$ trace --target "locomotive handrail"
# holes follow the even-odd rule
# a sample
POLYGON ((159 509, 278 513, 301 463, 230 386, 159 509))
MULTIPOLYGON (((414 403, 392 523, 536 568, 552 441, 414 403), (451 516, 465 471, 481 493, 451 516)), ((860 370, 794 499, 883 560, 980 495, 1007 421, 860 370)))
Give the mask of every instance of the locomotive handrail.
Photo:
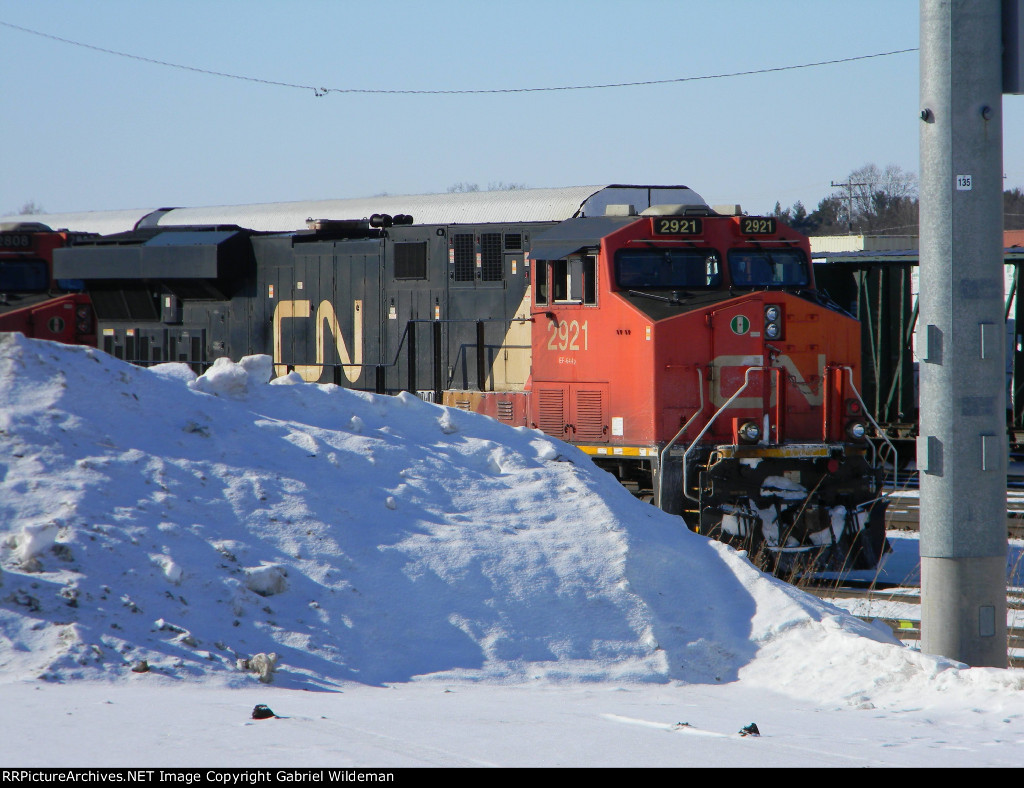
MULTIPOLYGON (((896 492, 898 479, 898 453, 894 445, 881 429, 866 407, 862 397, 853 380, 853 370, 851 366, 847 365, 840 365, 839 368, 845 370, 849 373, 850 382, 850 386, 857 398, 863 413, 873 426, 876 432, 889 447, 892 452, 893 475, 892 492, 896 492)), ((886 497, 884 493, 882 497, 886 497)))
POLYGON ((672 447, 677 441, 686 431, 698 416, 702 414, 705 406, 704 397, 704 388, 702 370, 699 364, 696 369, 699 383, 698 387, 700 394, 700 408, 693 415, 680 429, 659 454, 658 483, 658 496, 657 505, 659 509, 663 509, 662 505, 664 481, 664 472, 665 458, 672 447))
POLYGON ((691 451, 695 448, 714 422, 750 384, 750 374, 755 371, 768 371, 770 367, 760 366, 751 366, 746 369, 743 384, 715 413, 683 454, 682 462, 683 466, 683 494, 688 498, 699 503, 699 499, 689 495, 687 475, 688 469, 687 458, 691 451))

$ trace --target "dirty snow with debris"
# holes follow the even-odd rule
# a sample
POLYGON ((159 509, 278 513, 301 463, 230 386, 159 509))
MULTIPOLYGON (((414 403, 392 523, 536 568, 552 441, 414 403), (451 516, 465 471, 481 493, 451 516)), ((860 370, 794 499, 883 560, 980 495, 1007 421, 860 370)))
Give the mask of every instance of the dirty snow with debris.
POLYGON ((1 334, 0 344, 0 680, 0 757, 5 765, 512 765, 1014 765, 1024 762, 1024 672, 967 668, 902 647, 883 625, 869 624, 759 572, 741 554, 685 530, 678 520, 636 500, 577 450, 532 430, 509 428, 482 416, 441 408, 407 394, 385 397, 272 376, 268 357, 220 360, 200 378, 179 363, 138 369, 99 352, 1 334), (255 721, 248 714, 257 702, 271 706, 278 718, 255 721), (738 735, 752 721, 761 737, 738 735))

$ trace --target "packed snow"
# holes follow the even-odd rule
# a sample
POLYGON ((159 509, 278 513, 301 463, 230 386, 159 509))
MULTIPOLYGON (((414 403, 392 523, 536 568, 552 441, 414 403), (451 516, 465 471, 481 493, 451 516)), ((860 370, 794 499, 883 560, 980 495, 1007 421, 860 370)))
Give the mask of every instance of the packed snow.
POLYGON ((93 349, 63 346, 3 333, 0 337, 0 693, 0 758, 5 766, 750 765, 1017 765, 1024 762, 1024 672, 968 668, 903 647, 884 624, 866 622, 757 571, 743 554, 687 531, 678 520, 636 500, 578 450, 533 430, 509 428, 483 416, 442 408, 409 394, 387 397, 303 382, 296 374, 274 379, 267 356, 219 361, 199 378, 185 364, 135 368, 93 349), (269 705, 278 716, 254 721, 248 714, 256 703, 269 705), (753 721, 760 737, 738 734, 753 721))

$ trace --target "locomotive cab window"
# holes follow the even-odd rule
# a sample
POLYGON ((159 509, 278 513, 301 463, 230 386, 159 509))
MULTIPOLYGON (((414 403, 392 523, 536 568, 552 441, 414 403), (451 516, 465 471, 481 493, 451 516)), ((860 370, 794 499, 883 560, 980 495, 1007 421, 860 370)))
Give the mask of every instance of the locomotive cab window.
POLYGON ((537 304, 548 303, 547 298, 550 297, 552 303, 596 304, 596 261, 594 256, 588 255, 549 261, 539 263, 537 267, 538 289, 537 304), (550 277, 550 291, 548 291, 548 277, 550 277))
POLYGON ((615 254, 615 273, 617 286, 624 288, 663 289, 703 289, 719 287, 722 280, 718 253, 712 249, 690 249, 653 247, 642 249, 622 249, 615 254))
POLYGON ((734 286, 755 288, 776 286, 799 287, 809 285, 809 280, 806 257, 799 249, 732 249, 728 254, 730 277, 734 286))
POLYGON ((596 262, 596 257, 589 255, 583 258, 583 303, 589 305, 593 305, 597 303, 596 262))
POLYGON ((535 266, 535 303, 538 305, 548 305, 548 287, 549 265, 548 261, 538 261, 535 266))

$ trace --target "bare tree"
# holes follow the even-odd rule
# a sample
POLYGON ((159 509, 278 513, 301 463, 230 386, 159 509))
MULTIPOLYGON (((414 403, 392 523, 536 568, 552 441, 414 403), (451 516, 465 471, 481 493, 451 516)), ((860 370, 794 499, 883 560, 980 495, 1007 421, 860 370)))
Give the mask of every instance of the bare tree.
POLYGON ((43 207, 35 203, 35 200, 30 200, 22 205, 19 211, 19 215, 31 215, 44 213, 43 207))
POLYGON ((849 225, 859 233, 915 234, 917 230, 918 181, 916 175, 890 163, 884 170, 871 163, 850 172, 846 182, 849 186, 834 192, 832 196, 842 198, 848 214, 846 218, 849 225))
MULTIPOLYGON (((487 187, 487 191, 507 191, 518 190, 528 188, 526 184, 520 183, 499 181, 497 182, 490 182, 487 187)), ((449 193, 462 193, 479 192, 481 189, 477 183, 459 182, 448 187, 446 191, 449 193)))

